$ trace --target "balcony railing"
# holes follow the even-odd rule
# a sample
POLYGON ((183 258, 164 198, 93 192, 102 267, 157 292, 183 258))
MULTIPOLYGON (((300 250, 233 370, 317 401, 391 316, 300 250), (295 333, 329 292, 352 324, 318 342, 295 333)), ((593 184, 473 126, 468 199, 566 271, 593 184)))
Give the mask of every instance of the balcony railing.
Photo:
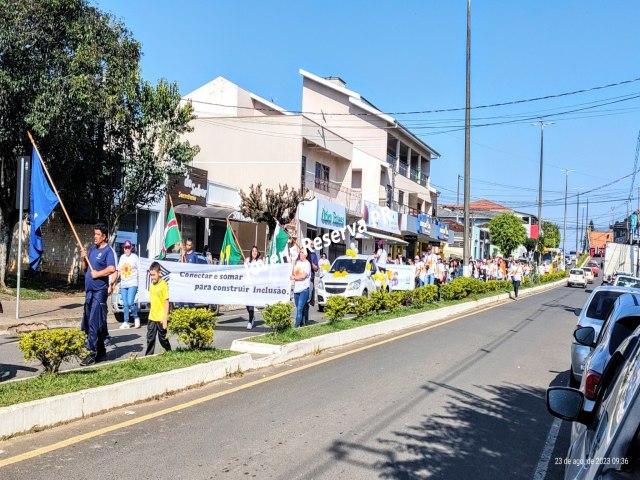
POLYGON ((414 181, 419 182, 420 174, 420 173, 417 169, 411 168, 410 171, 410 176, 409 178, 414 181))
POLYGON ((356 216, 360 216, 362 212, 362 195, 360 191, 345 187, 339 183, 330 180, 326 180, 311 174, 306 177, 304 184, 307 189, 311 191, 313 197, 313 192, 321 192, 321 196, 330 201, 346 206, 348 213, 356 216))
POLYGON ((401 162, 399 162, 399 173, 404 176, 408 176, 408 164, 401 162))
POLYGON ((389 165, 393 165, 395 164, 396 156, 388 153, 387 156, 387 162, 389 165))
POLYGON ((424 186, 426 187, 428 183, 428 176, 425 174, 420 174, 420 179, 419 183, 424 186))

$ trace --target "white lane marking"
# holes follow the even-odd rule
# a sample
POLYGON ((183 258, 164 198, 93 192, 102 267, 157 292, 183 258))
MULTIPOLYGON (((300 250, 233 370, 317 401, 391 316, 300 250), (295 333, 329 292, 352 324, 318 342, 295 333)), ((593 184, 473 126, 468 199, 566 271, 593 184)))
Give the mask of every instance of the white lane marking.
POLYGON ((551 426, 545 442, 545 445, 542 452, 533 477, 533 480, 542 480, 546 477, 547 471, 559 432, 562 421, 556 417, 551 426))

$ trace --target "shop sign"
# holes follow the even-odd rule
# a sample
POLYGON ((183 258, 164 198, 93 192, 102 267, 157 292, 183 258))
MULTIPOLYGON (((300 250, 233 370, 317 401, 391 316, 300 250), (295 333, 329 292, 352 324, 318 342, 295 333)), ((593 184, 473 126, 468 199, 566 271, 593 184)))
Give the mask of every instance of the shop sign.
POLYGON ((449 237, 449 228, 447 224, 442 222, 441 221, 438 225, 438 239, 445 241, 448 241, 449 237))
POLYGON ((387 207, 383 207, 367 201, 363 202, 363 209, 362 213, 366 226, 387 232, 392 233, 400 234, 400 222, 401 218, 398 212, 392 210, 387 207))
POLYGON ((316 226, 323 228, 332 230, 341 229, 346 227, 346 207, 323 200, 317 198, 316 222, 316 226))
POLYGON ((424 214, 418 214, 418 222, 417 229, 418 233, 428 236, 432 235, 431 234, 431 216, 424 214))
POLYGON ((169 180, 168 191, 174 206, 184 204, 202 206, 206 206, 208 186, 207 179, 207 171, 202 169, 188 167, 183 175, 170 175, 169 180))

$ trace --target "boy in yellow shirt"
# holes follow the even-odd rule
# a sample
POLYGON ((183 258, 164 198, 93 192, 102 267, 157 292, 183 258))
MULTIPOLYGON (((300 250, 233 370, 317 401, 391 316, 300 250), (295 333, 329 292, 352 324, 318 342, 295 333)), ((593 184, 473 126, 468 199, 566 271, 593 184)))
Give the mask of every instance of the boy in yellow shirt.
POLYGON ((149 320, 147 323, 147 347, 145 355, 151 355, 154 353, 156 337, 157 336, 162 347, 166 350, 171 351, 171 346, 167 337, 167 329, 169 309, 169 304, 168 285, 161 277, 161 265, 157 262, 153 262, 149 269, 150 276, 152 283, 149 288, 150 306, 149 320))

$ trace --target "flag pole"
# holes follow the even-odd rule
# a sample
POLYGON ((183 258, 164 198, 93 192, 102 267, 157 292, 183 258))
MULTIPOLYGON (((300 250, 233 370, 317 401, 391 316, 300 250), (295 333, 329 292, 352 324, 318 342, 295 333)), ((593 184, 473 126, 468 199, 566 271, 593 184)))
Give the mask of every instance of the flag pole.
MULTIPOLYGON (((81 242, 73 224, 64 205, 55 185, 51 178, 47 168, 32 136, 30 132, 31 131, 27 131, 28 136, 33 146, 37 153, 44 171, 50 183, 62 209, 69 224, 73 234, 81 250, 85 250, 81 242)), ((93 269, 87 257, 86 260, 90 269, 93 271, 93 269)))
POLYGON ((175 213, 175 208, 172 201, 172 196, 168 195, 171 211, 172 209, 176 223, 176 227, 179 234, 180 239, 179 244, 180 242, 180 255, 181 261, 183 261, 185 252, 184 249, 184 244, 181 231, 179 225, 176 212, 175 213))
POLYGON ((227 225, 231 231, 234 239, 239 250, 243 258, 243 263, 246 262, 246 258, 234 232, 233 228, 231 228, 229 217, 232 215, 230 214, 226 217, 227 225))

